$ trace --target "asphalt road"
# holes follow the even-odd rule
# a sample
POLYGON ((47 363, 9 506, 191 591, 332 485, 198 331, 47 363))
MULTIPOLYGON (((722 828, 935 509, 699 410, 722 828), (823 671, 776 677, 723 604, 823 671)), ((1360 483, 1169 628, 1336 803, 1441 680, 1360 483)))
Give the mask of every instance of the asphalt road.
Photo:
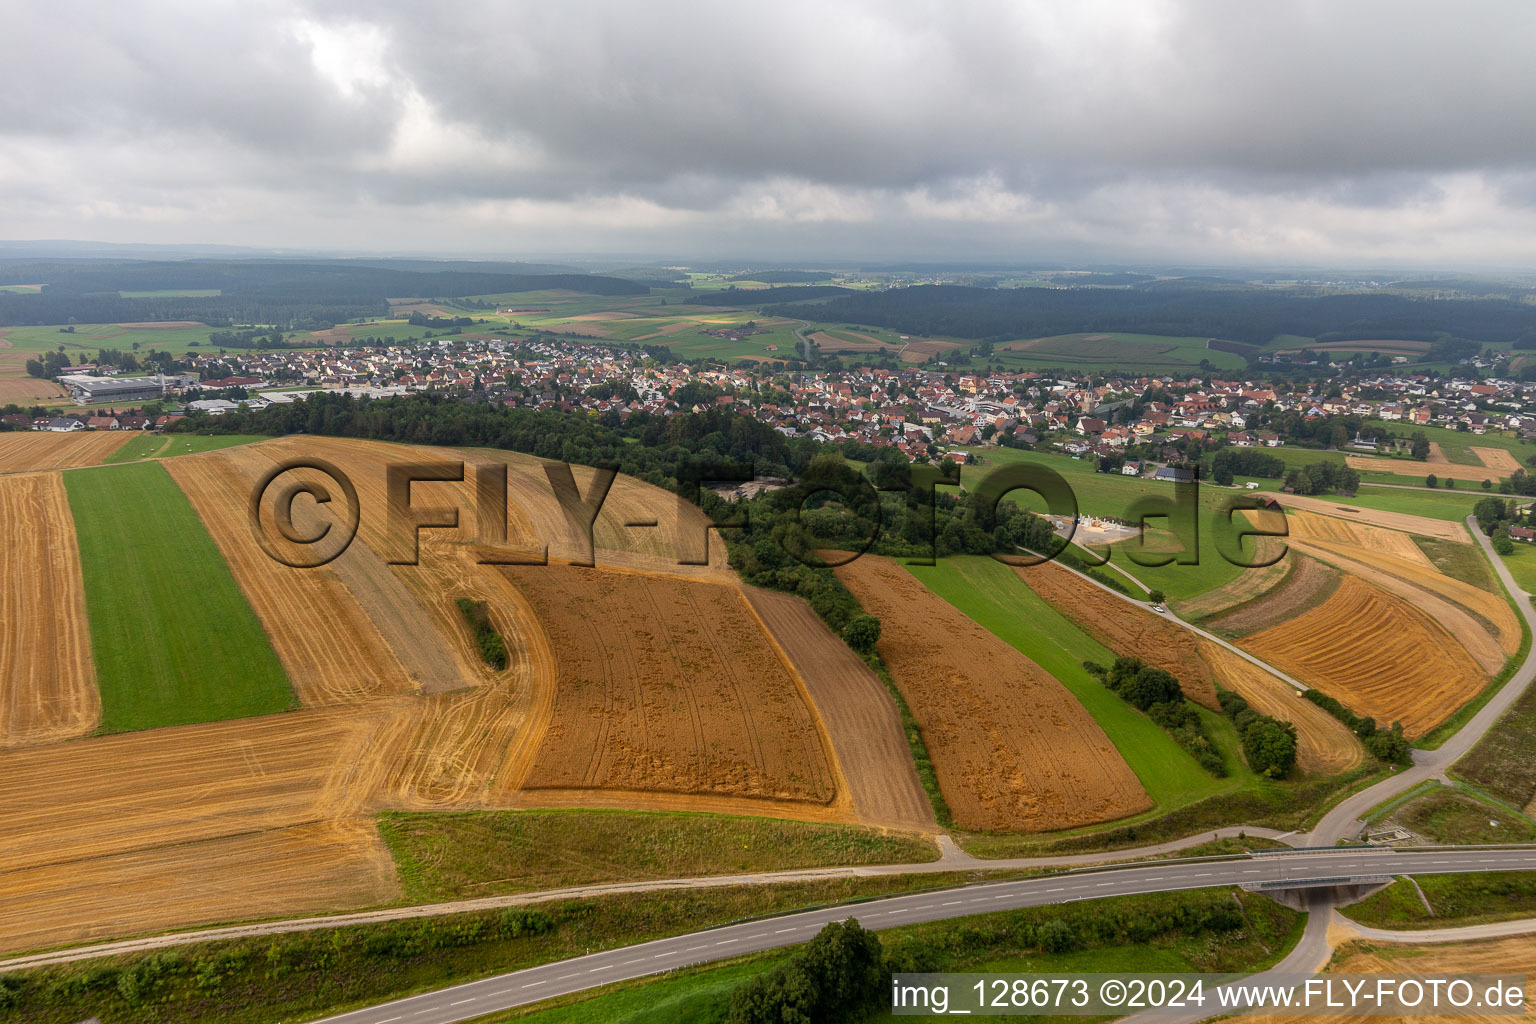
POLYGON ((868 928, 881 929, 1025 907, 1132 894, 1278 882, 1298 883, 1394 875, 1536 869, 1536 847, 1511 849, 1437 848, 1409 851, 1388 848, 1293 851, 1260 854, 1237 860, 1165 861, 1115 869, 1096 869, 887 898, 730 925, 521 970, 324 1019, 327 1024, 449 1024, 522 1005, 677 968, 805 942, 829 922, 855 917, 868 928))

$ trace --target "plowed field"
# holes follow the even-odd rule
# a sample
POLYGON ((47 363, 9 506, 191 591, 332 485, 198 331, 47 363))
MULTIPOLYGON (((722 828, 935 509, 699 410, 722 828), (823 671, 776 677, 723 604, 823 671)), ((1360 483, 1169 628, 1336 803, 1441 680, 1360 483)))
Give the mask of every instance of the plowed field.
POLYGON ((555 654, 558 675, 552 719, 525 786, 532 789, 602 789, 725 794, 828 804, 837 796, 835 778, 815 717, 794 677, 734 587, 644 575, 571 567, 508 567, 502 570, 527 596, 555 654))
POLYGON ((93 671, 78 550, 69 506, 58 473, 0 477, 0 624, 0 746, 44 742, 81 735, 95 727, 101 710, 93 671))
POLYGON ((917 775, 897 707, 881 681, 849 647, 827 627, 804 600, 788 594, 751 587, 743 590, 749 602, 800 674, 824 723, 859 819, 864 823, 903 828, 933 829, 934 813, 917 775))
POLYGON ((889 559, 865 556, 835 571, 868 611, 883 620, 880 651, 919 724, 947 802, 959 827, 982 830, 1051 830, 1111 820, 1147 809, 1152 803, 1127 765, 1091 716, 1063 686, 1011 646, 969 619, 889 559))
POLYGON ((1210 669, 1199 655, 1193 634, 1107 592, 1052 563, 1014 569, 1034 591, 1117 655, 1135 657, 1175 674, 1188 697, 1212 708, 1219 708, 1210 669))
POLYGON ((1420 736, 1476 695, 1488 679, 1449 630, 1400 598, 1352 577, 1345 577, 1338 590, 1322 606, 1242 640, 1242 646, 1267 662, 1383 724, 1401 720, 1409 737, 1420 736))
POLYGON ((0 433, 0 474, 98 465, 132 438, 140 436, 136 431, 89 431, 66 433, 17 431, 0 433))
POLYGON ((1302 697, 1300 691, 1268 672, 1217 644, 1202 640, 1199 651, 1215 673, 1222 686, 1239 694, 1261 713, 1292 723, 1297 727, 1297 764, 1305 773, 1320 775, 1330 775, 1350 770, 1363 760, 1363 748, 1353 733, 1338 720, 1318 706, 1302 697))

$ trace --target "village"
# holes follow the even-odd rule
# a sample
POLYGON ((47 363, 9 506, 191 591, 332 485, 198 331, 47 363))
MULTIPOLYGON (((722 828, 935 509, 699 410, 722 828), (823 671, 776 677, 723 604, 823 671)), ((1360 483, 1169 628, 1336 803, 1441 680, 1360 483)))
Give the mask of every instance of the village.
POLYGON ((1536 437, 1536 416, 1527 412, 1536 384, 1493 378, 1451 378, 1387 372, 1292 392, 1277 382, 1193 376, 1053 375, 1034 371, 977 373, 964 367, 856 368, 837 372, 788 370, 777 364, 665 362, 631 349, 537 333, 529 338, 442 337, 385 346, 187 354, 183 373, 135 376, 95 363, 66 367, 56 377, 80 406, 74 411, 45 415, 9 414, 2 419, 9 428, 55 431, 161 429, 190 411, 212 415, 302 401, 316 390, 379 399, 431 390, 513 407, 668 415, 723 407, 751 416, 786 436, 894 448, 916 463, 977 446, 1044 447, 1075 457, 1097 457, 1113 472, 1182 479, 1176 464, 1208 447, 1277 448, 1296 442, 1365 454, 1405 452, 1413 429, 1433 426, 1480 435, 1493 431, 1536 437), (1334 417, 1356 417, 1386 425, 1377 431, 1346 430, 1334 417), (1296 424, 1333 423, 1330 435, 1298 437, 1296 424))

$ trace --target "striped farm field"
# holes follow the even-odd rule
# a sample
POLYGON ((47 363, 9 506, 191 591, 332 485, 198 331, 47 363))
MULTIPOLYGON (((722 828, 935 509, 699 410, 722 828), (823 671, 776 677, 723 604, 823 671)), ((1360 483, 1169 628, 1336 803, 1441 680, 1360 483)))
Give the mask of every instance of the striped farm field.
POLYGON ((95 726, 100 709, 90 651, 79 553, 66 493, 58 472, 0 477, 0 621, 5 624, 0 636, 0 747, 62 739, 87 733, 95 726))
POLYGON ((0 432, 0 473, 9 473, 91 466, 104 462, 129 440, 141 436, 132 431, 86 431, 66 433, 39 431, 0 432))
POLYGON ((139 464, 70 472, 64 479, 75 524, 84 579, 92 651, 101 695, 101 727, 107 731, 122 731, 262 715, 291 708, 294 695, 269 641, 215 545, 183 495, 160 464, 139 464))
POLYGON ((1409 533, 1298 509, 1288 513, 1287 520, 1291 537, 1298 539, 1336 542, 1359 548, 1364 552, 1388 555, 1404 561, 1414 562, 1431 569, 1432 565, 1409 533))
POLYGON ((1409 738, 1422 735, 1477 695, 1489 679, 1450 630, 1401 598, 1347 575, 1332 596, 1320 606, 1240 641, 1242 647, 1290 675, 1342 701, 1346 706, 1383 724, 1401 721, 1409 738))
POLYGON ((1070 691, 1022 653, 962 613, 889 558, 866 555, 835 571, 867 610, 883 622, 878 649, 916 719, 930 753, 943 795, 959 828, 988 831, 1045 831, 1113 820, 1149 809, 1153 802, 1103 730, 1070 691))

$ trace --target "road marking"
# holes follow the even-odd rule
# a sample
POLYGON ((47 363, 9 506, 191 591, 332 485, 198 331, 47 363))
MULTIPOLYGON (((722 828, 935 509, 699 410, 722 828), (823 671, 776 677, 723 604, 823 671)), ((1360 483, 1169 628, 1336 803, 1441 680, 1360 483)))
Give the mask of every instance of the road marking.
POLYGON ((573 972, 573 973, 562 976, 554 980, 565 980, 579 976, 579 972, 573 972))
POLYGON ((676 951, 671 951, 667 952, 661 953, 651 957, 654 959, 664 958, 669 956, 676 955, 676 951))
POLYGON ((638 958, 628 961, 623 962, 620 966, 626 966, 631 965, 637 963, 641 963, 646 958, 638 958))
POLYGON ((964 901, 950 901, 941 904, 940 906, 950 906, 959 905, 964 901))
POLYGON ((699 945, 694 947, 690 947, 682 951, 684 952, 691 952, 699 950, 706 948, 706 945, 699 945))
POLYGON ((1044 890, 1047 892, 1055 892, 1064 891, 1064 887, 1058 887, 1044 890))
POLYGON ((734 943, 740 940, 737 939, 730 939, 726 940, 722 940, 714 944, 718 946, 734 943))
MULTIPOLYGON (((791 932, 798 930, 798 926, 796 927, 781 929, 774 932, 775 935, 791 932)), ((895 913, 898 911, 891 911, 888 913, 895 913)))
MULTIPOLYGON (((521 986, 524 989, 541 985, 546 983, 546 981, 535 981, 537 982, 528 983, 521 986)), ((492 995, 500 995, 509 990, 504 990, 504 992, 493 993, 492 995)))
POLYGON ((476 1000, 473 998, 468 999, 457 1001, 449 1004, 450 1007, 462 1005, 473 1002, 476 1000))

